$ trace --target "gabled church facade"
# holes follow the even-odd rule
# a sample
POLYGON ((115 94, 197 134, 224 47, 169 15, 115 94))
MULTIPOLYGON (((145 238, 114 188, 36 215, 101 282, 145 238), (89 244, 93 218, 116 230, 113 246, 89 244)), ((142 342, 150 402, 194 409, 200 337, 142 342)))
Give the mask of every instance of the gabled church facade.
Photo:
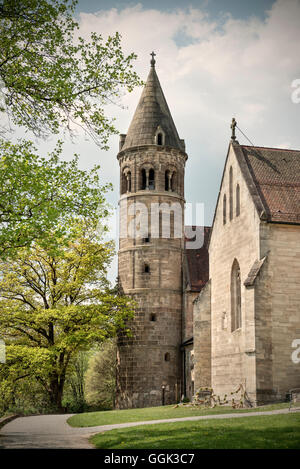
POLYGON ((292 358, 300 333, 300 151, 239 145, 233 137, 228 150, 209 245, 209 282, 194 304, 195 387, 210 385, 218 395, 228 396, 242 383, 254 404, 284 400, 289 390, 300 386, 300 363, 292 358), (205 348, 206 336, 211 336, 210 349, 205 348), (210 381, 206 375, 206 369, 210 368, 210 381))
POLYGON ((121 135, 118 157, 120 168, 120 231, 118 275, 120 290, 135 300, 137 305, 134 319, 128 325, 132 332, 131 336, 120 335, 118 339, 116 408, 146 407, 178 402, 184 396, 191 399, 199 387, 212 387, 217 395, 229 394, 242 384, 253 404, 284 399, 289 389, 300 386, 300 365, 291 359, 295 339, 300 338, 300 152, 285 150, 242 146, 236 141, 234 129, 226 160, 212 228, 202 226, 203 246, 188 250, 184 233, 184 172, 187 159, 184 141, 179 137, 155 70, 155 62, 153 54, 150 72, 127 135, 121 135))

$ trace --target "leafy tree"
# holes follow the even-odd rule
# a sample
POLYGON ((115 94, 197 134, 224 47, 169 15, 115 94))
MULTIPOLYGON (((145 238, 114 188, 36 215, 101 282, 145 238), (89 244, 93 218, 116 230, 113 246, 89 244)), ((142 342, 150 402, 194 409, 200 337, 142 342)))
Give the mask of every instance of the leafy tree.
POLYGON ((16 382, 26 377, 34 378, 45 388, 53 407, 62 411, 62 399, 66 375, 70 361, 79 351, 90 349, 93 345, 113 336, 121 329, 125 329, 126 319, 132 317, 133 305, 128 298, 119 296, 110 291, 106 277, 106 272, 112 253, 112 247, 110 243, 101 244, 92 226, 84 220, 73 223, 73 237, 54 251, 35 243, 29 248, 20 249, 17 257, 9 261, 2 260, 0 264, 1 277, 0 282, 0 335, 6 342, 7 359, 6 364, 1 366, 0 373, 3 377, 1 384, 2 391, 9 393, 16 382))
POLYGON ((61 146, 60 141, 48 159, 38 156, 32 143, 24 141, 14 144, 0 139, 0 153, 2 157, 0 161, 0 255, 13 253, 15 248, 29 245, 33 240, 37 240, 44 245, 54 245, 66 239, 61 236, 69 231, 69 226, 74 216, 83 217, 89 216, 94 221, 107 215, 107 209, 104 202, 104 195, 111 185, 100 186, 99 165, 88 171, 79 169, 77 157, 68 162, 60 160, 61 146))
POLYGON ((141 83, 137 75, 132 69, 132 62, 137 57, 133 53, 125 57, 121 47, 121 39, 118 33, 104 40, 100 34, 92 33, 89 42, 77 36, 78 24, 74 19, 74 11, 77 1, 69 0, 2 0, 0 4, 0 79, 2 83, 2 102, 0 110, 6 112, 14 124, 24 126, 39 137, 44 137, 52 133, 57 133, 63 128, 72 132, 74 124, 82 127, 87 134, 102 148, 107 148, 108 135, 117 132, 112 121, 105 116, 103 107, 109 103, 116 102, 123 90, 131 91, 135 86, 141 83))
POLYGON ((116 347, 115 340, 111 339, 100 345, 100 350, 98 351, 90 358, 88 368, 85 377, 85 398, 87 403, 98 408, 108 409, 113 408, 115 397, 116 373, 116 347))

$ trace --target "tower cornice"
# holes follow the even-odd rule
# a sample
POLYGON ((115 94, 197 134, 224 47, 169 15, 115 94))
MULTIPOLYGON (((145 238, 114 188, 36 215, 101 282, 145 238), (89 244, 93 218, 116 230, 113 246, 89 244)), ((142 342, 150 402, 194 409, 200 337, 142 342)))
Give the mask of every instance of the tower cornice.
POLYGON ((169 153, 173 151, 182 156, 183 156, 185 162, 186 160, 187 162, 188 157, 187 153, 177 148, 170 146, 167 145, 161 146, 153 144, 148 144, 146 145, 140 145, 128 148, 124 148, 126 149, 120 151, 117 155, 117 159, 119 160, 124 156, 133 153, 143 152, 147 150, 154 150, 159 153, 165 153, 163 152, 169 153))

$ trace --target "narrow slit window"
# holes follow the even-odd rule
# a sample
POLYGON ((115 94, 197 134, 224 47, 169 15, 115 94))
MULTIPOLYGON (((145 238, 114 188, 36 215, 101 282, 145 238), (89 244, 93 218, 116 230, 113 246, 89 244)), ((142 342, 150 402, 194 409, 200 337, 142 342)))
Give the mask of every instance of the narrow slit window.
POLYGON ((226 200, 226 194, 224 194, 223 199, 223 225, 227 224, 226 223, 227 210, 226 203, 227 203, 226 200))
POLYGON ((236 189, 236 216, 239 216, 240 214, 240 188, 239 184, 237 184, 236 189))
POLYGON ((170 361, 170 353, 166 352, 168 353, 165 353, 164 358, 165 361, 168 362, 170 361))
POLYGON ((230 167, 229 176, 229 217, 231 221, 233 218, 233 172, 232 167, 230 167))

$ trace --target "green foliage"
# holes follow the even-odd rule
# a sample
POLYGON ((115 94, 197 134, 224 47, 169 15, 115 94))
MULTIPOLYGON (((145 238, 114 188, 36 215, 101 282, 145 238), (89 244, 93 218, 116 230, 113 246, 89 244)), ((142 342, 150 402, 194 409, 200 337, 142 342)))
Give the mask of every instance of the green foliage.
POLYGON ((24 141, 14 144, 0 139, 0 255, 13 253, 16 247, 29 245, 33 240, 37 240, 45 246, 54 246, 62 242, 70 228, 74 216, 81 217, 88 217, 95 224, 99 218, 104 218, 109 213, 105 203, 104 195, 111 186, 100 186, 99 167, 95 166, 91 171, 79 170, 77 157, 70 161, 60 161, 59 157, 61 153, 61 141, 57 144, 56 148, 47 159, 37 155, 33 143, 24 141))
POLYGON ((24 126, 39 137, 57 133, 63 128, 68 130, 72 133, 78 125, 102 148, 107 149, 108 136, 113 133, 117 133, 112 121, 105 116, 103 107, 116 101, 124 89, 130 91, 141 82, 132 68, 132 61, 137 57, 132 53, 125 57, 121 48, 121 39, 118 33, 104 40, 100 34, 92 33, 88 42, 77 35, 78 25, 73 17, 76 1, 60 0, 2 0, 0 7, 0 79, 2 83, 2 102, 0 111, 6 112, 14 124, 24 126))
POLYGON ((44 246, 34 244, 29 248, 20 249, 14 259, 0 261, 1 278, 0 283, 0 335, 7 343, 7 359, 0 369, 1 392, 7 395, 12 392, 15 383, 25 377, 31 377, 38 381, 48 393, 51 404, 61 411, 64 385, 69 364, 73 357, 81 350, 88 350, 96 343, 100 343, 110 337, 115 336, 120 329, 126 329, 126 319, 132 317, 133 312, 131 300, 110 291, 106 276, 106 270, 113 251, 110 243, 102 244, 87 220, 74 222, 72 226, 73 238, 66 243, 62 242, 60 248, 55 251, 44 246))
MULTIPOLYGON (((44 413, 49 413, 55 410, 51 405, 48 393, 45 390, 39 382, 26 373, 20 374, 15 373, 11 376, 9 367, 4 368, 1 364, 0 375, 0 416, 6 414, 12 414, 16 413, 25 415, 29 414, 44 413)), ((10 347, 8 351, 8 355, 10 358, 13 354, 16 358, 16 354, 10 347)))
POLYGON ((88 366, 88 362, 92 352, 90 351, 81 351, 75 356, 71 359, 66 376, 66 380, 64 389, 63 400, 63 407, 67 409, 68 412, 75 412, 75 413, 88 411, 89 406, 87 404, 85 400, 85 376, 88 366))
POLYGON ((111 409, 114 405, 116 378, 116 345, 114 340, 109 340, 100 345, 100 350, 95 353, 90 359, 86 375, 86 386, 85 391, 86 401, 89 405, 101 409, 111 409))

